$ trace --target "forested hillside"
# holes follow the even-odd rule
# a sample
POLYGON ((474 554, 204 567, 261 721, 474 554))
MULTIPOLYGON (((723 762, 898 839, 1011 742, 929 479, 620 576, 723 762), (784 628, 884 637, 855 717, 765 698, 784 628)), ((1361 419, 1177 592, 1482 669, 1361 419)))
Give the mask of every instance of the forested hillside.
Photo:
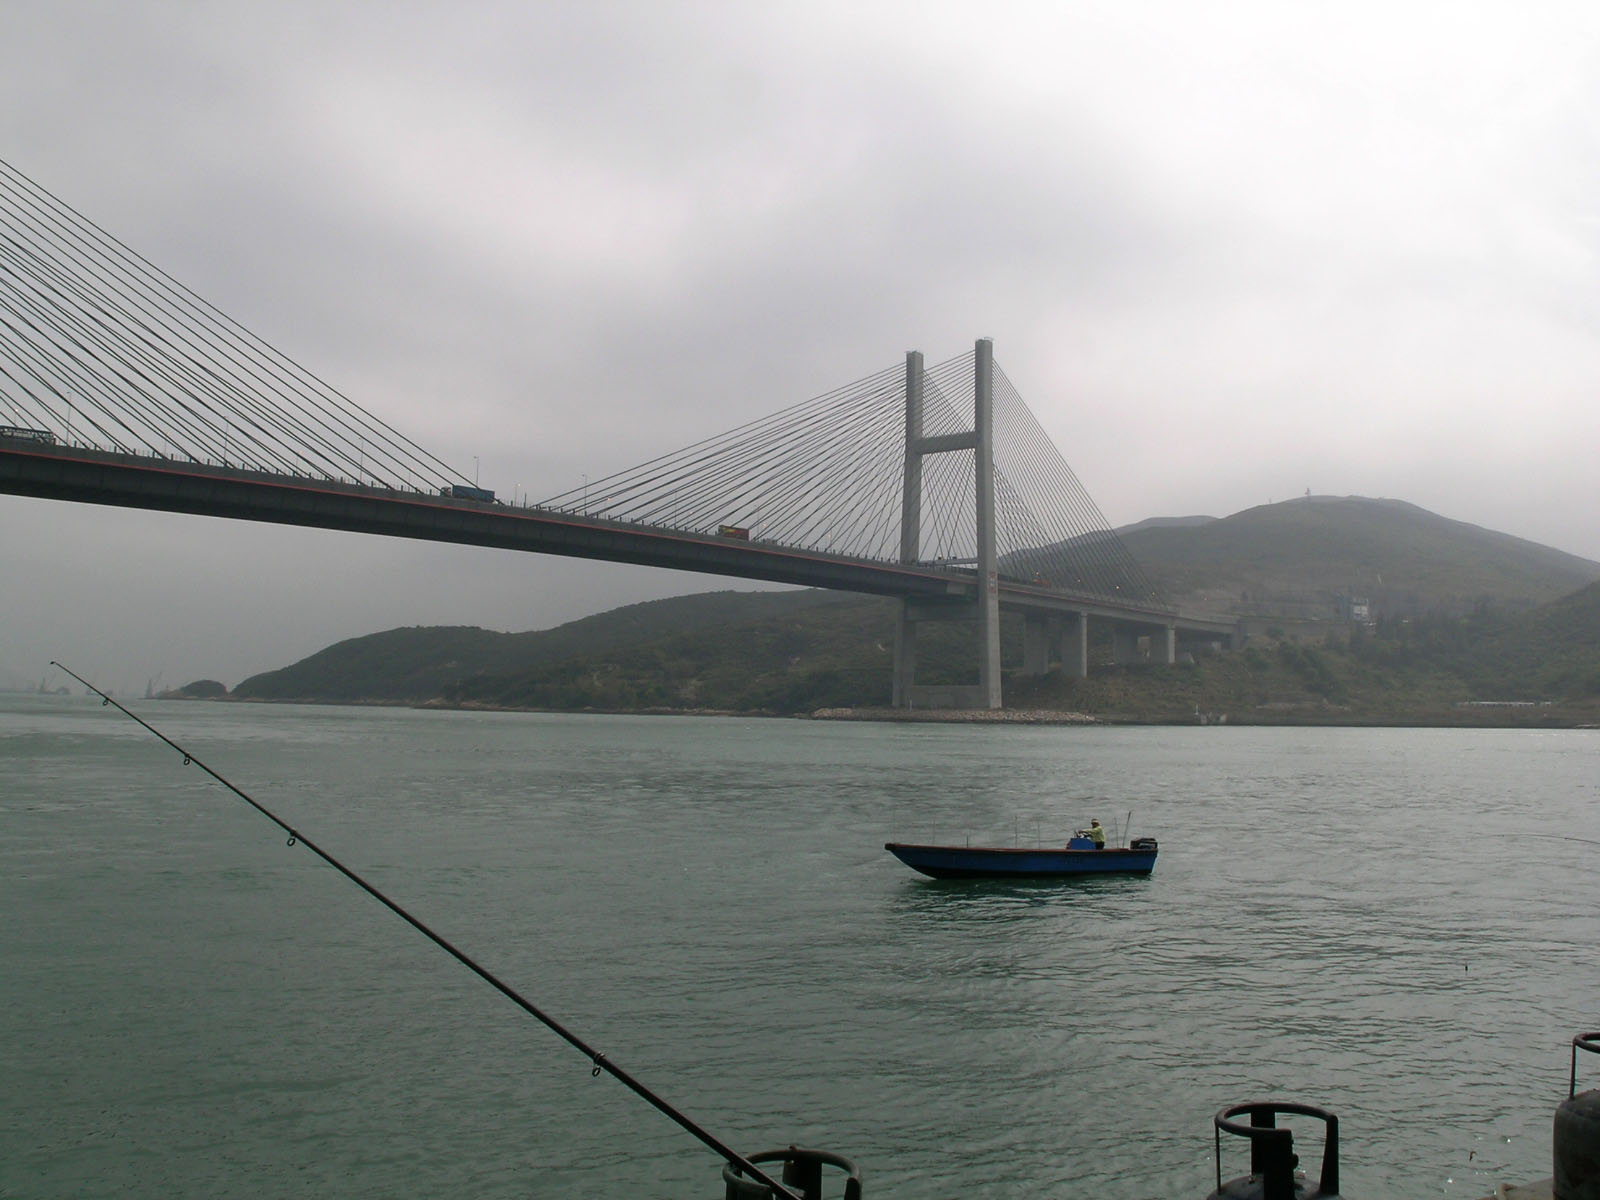
MULTIPOLYGON (((1188 658, 1175 669, 1111 662, 1103 628, 1092 640, 1089 678, 1020 677, 1021 620, 1008 616, 1001 624, 1007 706, 1071 710, 1130 720, 1216 719, 1417 722, 1592 720, 1600 706, 1600 582, 1600 565, 1393 502, 1308 498, 1213 520, 1151 521, 1125 535, 1154 579, 1185 592, 1185 607, 1250 615, 1252 636, 1244 652, 1188 658), (1365 619, 1353 619, 1349 601, 1363 580, 1371 582, 1365 619)), ((710 710, 793 714, 831 707, 879 707, 890 701, 895 606, 887 599, 805 591, 709 593, 633 605, 547 630, 511 634, 472 628, 401 628, 339 643, 291 666, 246 680, 231 693, 235 699, 427 704, 568 710, 710 710)), ((970 624, 923 625, 917 678, 924 683, 974 682, 970 624)))
POLYGON ((1249 509, 1219 520, 1187 518, 1184 523, 1146 522, 1122 532, 1124 543, 1169 599, 1184 607, 1248 615, 1327 619, 1342 615, 1341 597, 1366 599, 1376 617, 1399 617, 1526 609, 1554 600, 1600 578, 1600 563, 1448 518, 1398 500, 1313 496, 1249 509))

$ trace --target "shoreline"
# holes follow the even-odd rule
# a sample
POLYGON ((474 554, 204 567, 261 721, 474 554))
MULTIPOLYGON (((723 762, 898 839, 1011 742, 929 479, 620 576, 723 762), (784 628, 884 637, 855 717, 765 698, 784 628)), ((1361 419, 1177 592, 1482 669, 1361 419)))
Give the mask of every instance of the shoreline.
POLYGON ((381 699, 372 700, 301 698, 185 697, 171 694, 147 699, 254 704, 290 704, 354 707, 396 707, 420 710, 622 716, 713 717, 759 719, 874 722, 886 723, 1086 726, 1129 726, 1411 728, 1538 730, 1597 730, 1600 725, 1585 714, 1559 715, 1546 709, 1528 711, 1524 719, 1508 719, 1510 710, 1457 710, 1450 713, 1367 715, 1329 712, 1325 707, 1308 705, 1305 711, 1274 709, 1247 713, 1157 714, 1091 713, 1040 708, 964 709, 897 709, 885 707, 827 707, 804 713, 706 708, 645 707, 637 709, 563 708, 381 699))
POLYGON ((1072 711, 1032 709, 1000 709, 990 710, 954 709, 836 708, 817 709, 801 719, 831 721, 876 721, 892 723, 941 723, 1059 725, 1102 725, 1120 723, 1100 716, 1072 711))

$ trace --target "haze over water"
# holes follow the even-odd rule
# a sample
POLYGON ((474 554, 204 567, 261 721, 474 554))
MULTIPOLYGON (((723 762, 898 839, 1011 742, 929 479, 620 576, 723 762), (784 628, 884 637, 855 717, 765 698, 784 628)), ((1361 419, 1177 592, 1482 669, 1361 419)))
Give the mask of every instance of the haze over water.
MULTIPOLYGON (((724 1141, 748 1154, 798 1141, 854 1157, 872 1197, 1203 1196, 1214 1186, 1211 1117, 1223 1105, 1269 1097, 1322 1104, 1340 1115, 1347 1195, 1472 1198, 1550 1173, 1550 1115, 1566 1093, 1569 1038, 1600 1024, 1593 891, 1600 834, 1600 743, 1593 732, 1209 728, 967 727, 144 703, 135 710, 355 869, 724 1141), (1134 831, 1162 840, 1153 877, 1059 886, 943 884, 916 877, 882 851, 884 840, 1057 841, 1092 817, 1121 823, 1132 809, 1134 831)), ((721 1196, 719 1163, 707 1150, 514 1007, 133 722, 89 699, 3 697, 0 715, 0 1196, 721 1196)), ((1244 1174, 1248 1154, 1224 1143, 1224 1176, 1244 1174)), ((1296 1149, 1314 1170, 1321 1142, 1309 1125, 1296 1149)))

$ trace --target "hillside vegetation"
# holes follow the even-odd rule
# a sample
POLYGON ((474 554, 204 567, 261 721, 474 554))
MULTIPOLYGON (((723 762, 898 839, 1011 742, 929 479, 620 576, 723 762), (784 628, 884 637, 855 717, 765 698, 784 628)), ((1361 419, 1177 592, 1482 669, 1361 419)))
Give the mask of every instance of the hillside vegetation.
MULTIPOLYGON (((1021 621, 1008 617, 1001 623, 1007 707, 1088 712, 1108 719, 1434 723, 1588 722, 1600 710, 1600 565, 1389 501, 1307 499, 1256 509, 1227 518, 1146 523, 1125 537, 1153 578, 1192 589, 1186 607, 1250 613, 1253 635, 1245 651, 1188 658, 1176 668, 1109 662, 1109 644, 1091 641, 1091 676, 1022 678, 1009 669, 1021 660, 1021 621), (1369 623, 1336 616, 1353 580, 1381 578, 1369 623)), ((541 632, 510 634, 471 628, 401 628, 339 643, 299 663, 244 681, 235 698, 611 711, 706 710, 794 714, 835 707, 874 708, 889 704, 895 607, 892 601, 814 591, 720 592, 632 605, 541 632)), ((920 636, 919 683, 974 682, 969 624, 923 625, 920 636)))
POLYGON ((1147 522, 1121 532, 1125 545, 1166 596, 1182 608, 1272 617, 1330 619, 1341 615, 1338 597, 1358 596, 1369 601, 1375 614, 1390 617, 1469 613, 1491 609, 1514 611, 1550 602, 1600 578, 1600 564, 1531 542, 1443 517, 1402 501, 1353 497, 1308 497, 1250 509, 1216 521, 1188 519, 1182 524, 1147 522))
POLYGON ((239 699, 375 702, 414 702, 435 699, 489 677, 527 675, 563 661, 606 655, 674 636, 692 636, 708 628, 773 619, 820 604, 837 603, 846 597, 817 591, 744 593, 721 591, 636 604, 574 621, 553 629, 512 634, 467 627, 413 627, 396 629, 340 642, 286 668, 249 677, 232 694, 239 699))

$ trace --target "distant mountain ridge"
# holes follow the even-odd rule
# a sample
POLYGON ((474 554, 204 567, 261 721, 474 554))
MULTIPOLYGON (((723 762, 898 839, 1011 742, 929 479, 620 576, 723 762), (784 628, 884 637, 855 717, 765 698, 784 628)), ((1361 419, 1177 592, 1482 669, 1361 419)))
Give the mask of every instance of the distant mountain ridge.
POLYGON ((287 667, 255 675, 239 684, 231 694, 240 699, 413 702, 438 698, 481 677, 520 674, 557 661, 617 651, 665 637, 736 623, 777 617, 816 605, 840 603, 851 597, 809 590, 782 592, 712 592, 645 602, 586 617, 551 629, 519 633, 496 632, 474 627, 418 627, 400 628, 339 642, 287 667))
POLYGON ((1341 615, 1339 597, 1358 596, 1368 601, 1375 615, 1412 616, 1427 613, 1465 613, 1490 608, 1518 610, 1546 603, 1600 578, 1600 564, 1520 538, 1446 518, 1401 500, 1313 496, 1248 509, 1221 519, 1196 518, 1143 522, 1122 532, 1124 543, 1169 600, 1182 608, 1246 615, 1331 619, 1341 615))
MULTIPOLYGON (((1270 645, 1286 635, 1272 623, 1294 624, 1291 640, 1338 640, 1351 656, 1349 683, 1318 658, 1224 655, 1205 670, 1216 690, 1222 678, 1245 673, 1225 695, 1243 695, 1281 675, 1276 696, 1310 695, 1315 703, 1368 686, 1384 671, 1388 706, 1476 695, 1532 695, 1542 688, 1584 695, 1599 675, 1600 563, 1439 516, 1404 502, 1311 496, 1222 517, 1157 518, 1123 530, 1126 543, 1151 577, 1185 608, 1246 615, 1270 645), (1403 636, 1405 643, 1373 642, 1365 624, 1349 620, 1348 598, 1360 591, 1383 637, 1403 636), (1472 655, 1461 655, 1460 642, 1477 638, 1472 655)), ((247 679, 233 691, 236 699, 634 710, 701 708, 781 712, 888 703, 895 606, 887 599, 808 590, 780 592, 713 592, 627 606, 547 630, 512 634, 465 627, 396 629, 341 642, 288 667, 247 679)), ((972 658, 960 645, 965 625, 924 626, 918 676, 928 682, 963 682, 972 658)), ((1126 689, 1079 681, 1056 685, 1052 703, 1085 702, 1105 708, 1145 703, 1126 689)), ((1002 633, 1008 663, 1018 660, 1019 622, 1008 617, 1002 633)), ((1168 673, 1140 686, 1170 690, 1178 676, 1168 673)), ((1007 684, 1008 698, 1037 688, 1007 684)))
POLYGON ((1154 528, 1183 528, 1213 523, 1220 518, 1206 515, 1194 515, 1182 517, 1163 517, 1149 518, 1130 525, 1118 527, 1113 531, 1120 537, 1154 528))

